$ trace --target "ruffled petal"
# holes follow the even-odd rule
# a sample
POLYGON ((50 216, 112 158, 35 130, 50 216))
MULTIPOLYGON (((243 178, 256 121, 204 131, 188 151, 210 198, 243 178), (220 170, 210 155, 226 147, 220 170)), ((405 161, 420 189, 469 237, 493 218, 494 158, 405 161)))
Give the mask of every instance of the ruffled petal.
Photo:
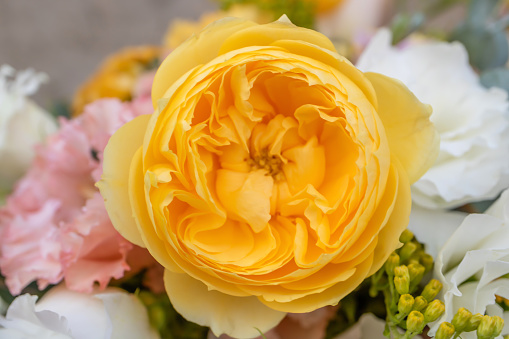
POLYGON ((421 103, 409 89, 401 81, 376 73, 365 73, 373 85, 377 94, 378 104, 378 113, 384 125, 392 154, 395 155, 407 172, 410 183, 415 183, 434 163, 439 153, 439 135, 429 118, 432 111, 431 106, 421 103))
POLYGON ((104 152, 103 173, 102 178, 96 185, 99 189, 105 201, 105 205, 112 223, 122 236, 131 242, 141 247, 145 247, 137 228, 136 223, 132 215, 129 211, 132 211, 131 204, 129 200, 128 187, 130 169, 131 161, 135 153, 142 145, 145 131, 151 116, 149 115, 142 115, 132 120, 120 128, 111 138, 104 152))

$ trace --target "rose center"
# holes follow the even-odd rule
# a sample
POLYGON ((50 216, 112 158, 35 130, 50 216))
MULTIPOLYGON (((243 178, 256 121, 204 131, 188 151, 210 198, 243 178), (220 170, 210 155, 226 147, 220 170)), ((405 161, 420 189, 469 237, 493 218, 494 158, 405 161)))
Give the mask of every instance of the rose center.
POLYGON ((266 176, 273 176, 274 180, 279 181, 284 179, 284 174, 282 170, 283 160, 278 156, 269 154, 268 149, 264 149, 259 152, 247 160, 248 165, 250 166, 251 170, 262 169, 266 171, 266 176))

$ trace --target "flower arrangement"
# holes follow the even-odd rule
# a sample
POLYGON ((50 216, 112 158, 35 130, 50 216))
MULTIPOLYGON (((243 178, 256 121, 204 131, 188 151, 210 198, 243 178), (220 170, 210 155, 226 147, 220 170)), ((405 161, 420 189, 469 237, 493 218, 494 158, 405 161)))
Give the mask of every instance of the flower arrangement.
POLYGON ((0 70, 0 176, 4 200, 0 206, 0 338, 171 338, 194 339, 263 338, 267 339, 454 338, 508 338, 509 330, 509 130, 507 14, 505 1, 436 0, 410 7, 389 1, 221 0, 218 11, 204 15, 199 22, 174 21, 160 46, 132 47, 111 55, 76 93, 66 115, 55 118, 27 98, 49 77, 31 70, 18 72, 5 64, 0 70), (451 7, 465 10, 454 29, 429 29, 434 16, 447 16, 451 7), (367 16, 362 15, 369 8, 378 9, 367 16), (19 128, 21 120, 31 128, 19 128))

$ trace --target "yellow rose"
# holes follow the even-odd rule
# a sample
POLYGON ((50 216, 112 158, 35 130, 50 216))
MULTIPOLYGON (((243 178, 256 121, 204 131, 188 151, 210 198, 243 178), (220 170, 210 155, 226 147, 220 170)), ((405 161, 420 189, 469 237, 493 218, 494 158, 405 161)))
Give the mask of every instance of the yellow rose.
POLYGON ((130 100, 136 81, 142 72, 150 68, 163 54, 163 48, 158 46, 138 46, 136 47, 130 47, 113 54, 105 60, 97 72, 78 89, 74 96, 72 103, 72 115, 75 116, 82 114, 84 107, 88 104, 101 98, 118 98, 122 100, 130 100))
POLYGON ((295 26, 284 17, 278 21, 263 25, 239 19, 227 18, 214 23, 172 52, 162 64, 155 78, 152 95, 156 110, 152 116, 141 116, 123 126, 111 139, 106 149, 102 179, 98 184, 113 224, 124 237, 149 251, 165 268, 165 285, 172 304, 187 319, 210 327, 215 334, 225 333, 238 338, 252 338, 276 325, 287 312, 308 312, 326 305, 334 305, 382 266, 388 256, 398 245, 399 234, 406 228, 411 206, 410 187, 433 163, 438 151, 438 135, 429 120, 430 107, 423 104, 400 82, 379 74, 360 72, 347 60, 336 53, 331 42, 320 33, 295 26))

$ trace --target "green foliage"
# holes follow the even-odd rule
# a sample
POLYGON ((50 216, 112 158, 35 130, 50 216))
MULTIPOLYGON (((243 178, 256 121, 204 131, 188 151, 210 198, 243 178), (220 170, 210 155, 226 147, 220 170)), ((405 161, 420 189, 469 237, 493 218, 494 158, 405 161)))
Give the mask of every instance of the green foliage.
POLYGON ((218 0, 222 8, 226 10, 232 6, 237 4, 256 5, 261 10, 270 13, 275 21, 285 13, 294 24, 301 27, 312 28, 314 27, 314 21, 316 13, 316 10, 314 1, 298 0, 218 0))
POLYGON ((481 26, 472 24, 468 22, 461 26, 452 34, 451 39, 459 41, 464 45, 468 52, 471 64, 478 69, 482 71, 502 66, 506 64, 509 56, 509 47, 504 30, 499 29, 494 25, 487 25, 481 26))
POLYGON ((398 13, 393 19, 390 26, 393 36, 392 42, 394 45, 398 43, 415 31, 423 25, 425 21, 425 17, 423 13, 418 12, 410 14, 404 13, 398 13))

